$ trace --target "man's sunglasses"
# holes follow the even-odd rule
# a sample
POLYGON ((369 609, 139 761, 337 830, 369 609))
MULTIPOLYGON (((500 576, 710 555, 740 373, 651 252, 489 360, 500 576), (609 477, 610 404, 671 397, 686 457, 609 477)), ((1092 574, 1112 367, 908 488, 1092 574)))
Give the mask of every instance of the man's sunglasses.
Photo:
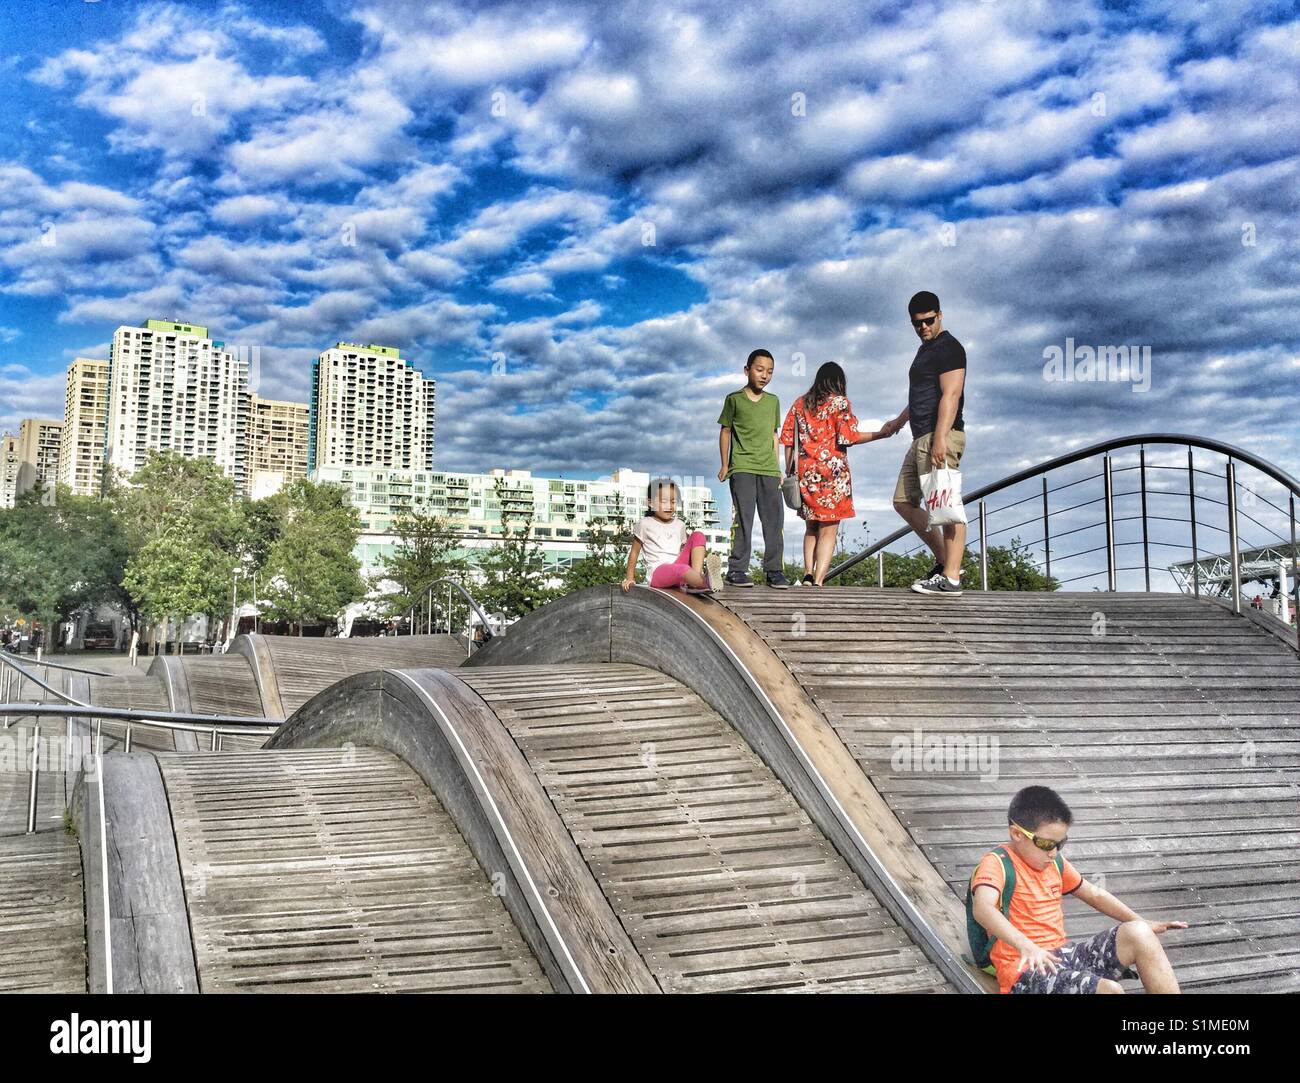
POLYGON ((938 314, 927 317, 919 318, 913 318, 911 322, 915 329, 923 326, 930 327, 938 317, 938 314))
POLYGON ((1059 841, 1040 837, 1012 822, 1011 826, 1020 832, 1039 849, 1045 852, 1058 851, 1062 850, 1068 842, 1068 837, 1059 841))

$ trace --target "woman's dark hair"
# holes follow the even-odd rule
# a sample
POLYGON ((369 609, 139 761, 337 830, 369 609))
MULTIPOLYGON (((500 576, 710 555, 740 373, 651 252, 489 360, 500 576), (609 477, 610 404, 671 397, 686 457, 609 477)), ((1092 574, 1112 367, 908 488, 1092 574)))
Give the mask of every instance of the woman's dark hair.
POLYGON ((659 493, 662 487, 668 486, 672 488, 679 502, 681 501, 681 491, 676 481, 670 478, 656 478, 651 481, 647 488, 647 498, 650 502, 652 506, 657 502, 659 493))
POLYGON ((1062 798, 1053 790, 1044 786, 1031 786, 1022 789, 1013 796, 1008 813, 1008 820, 1033 833, 1046 823, 1061 822, 1069 826, 1072 822, 1072 812, 1062 798))
POLYGON ((819 367, 812 385, 802 398, 807 412, 815 412, 829 398, 835 395, 846 395, 846 379, 844 371, 838 363, 826 362, 819 367))

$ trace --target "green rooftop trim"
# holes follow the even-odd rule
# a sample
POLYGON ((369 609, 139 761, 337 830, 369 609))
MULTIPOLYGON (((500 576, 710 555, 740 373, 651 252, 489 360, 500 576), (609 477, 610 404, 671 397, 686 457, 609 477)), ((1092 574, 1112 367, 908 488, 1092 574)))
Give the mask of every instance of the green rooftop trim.
POLYGON ((168 331, 195 335, 204 338, 208 338, 208 327, 165 320, 147 319, 143 326, 147 329, 159 331, 168 331))
POLYGON ((364 344, 344 342, 337 342, 334 348, 364 351, 395 358, 400 358, 400 348, 373 344, 364 344))

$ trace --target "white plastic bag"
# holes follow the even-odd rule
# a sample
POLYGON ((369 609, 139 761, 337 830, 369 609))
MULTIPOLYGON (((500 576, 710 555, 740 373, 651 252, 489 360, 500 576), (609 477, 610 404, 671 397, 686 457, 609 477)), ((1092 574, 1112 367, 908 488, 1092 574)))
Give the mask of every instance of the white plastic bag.
POLYGON ((959 470, 944 467, 931 469, 929 473, 921 475, 921 481, 923 497, 922 505, 929 513, 928 527, 933 527, 967 523, 967 517, 961 497, 961 474, 959 470))

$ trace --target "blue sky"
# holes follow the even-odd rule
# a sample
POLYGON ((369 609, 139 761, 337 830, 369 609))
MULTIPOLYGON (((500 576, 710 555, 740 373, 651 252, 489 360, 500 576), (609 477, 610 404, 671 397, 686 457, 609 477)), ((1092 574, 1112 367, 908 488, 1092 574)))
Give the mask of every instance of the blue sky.
MULTIPOLYGON (((1292 4, 1150 2, 881 4, 446 4, 422 2, 125 4, 9 2, 0 25, 7 105, 0 133, 0 428, 61 411, 63 370, 74 355, 103 356, 114 327, 166 315, 207 324, 218 339, 261 347, 260 393, 304 399, 311 357, 338 339, 393 343, 439 380, 438 461, 451 470, 505 465, 594 477, 622 464, 702 480, 715 475, 717 407, 754 345, 774 352, 782 404, 804 388, 821 360, 842 361, 860 417, 877 421, 901 409, 914 342, 904 308, 915 289, 934 289, 969 356, 970 485, 1110 434, 1163 429, 1216 434, 1296 469, 1298 194, 1300 190, 1300 30, 1292 4), (1152 347, 1152 388, 1044 381, 1044 349, 1074 342, 1152 347)), ((853 452, 861 524, 879 534, 894 528, 887 505, 901 443, 853 452)))

